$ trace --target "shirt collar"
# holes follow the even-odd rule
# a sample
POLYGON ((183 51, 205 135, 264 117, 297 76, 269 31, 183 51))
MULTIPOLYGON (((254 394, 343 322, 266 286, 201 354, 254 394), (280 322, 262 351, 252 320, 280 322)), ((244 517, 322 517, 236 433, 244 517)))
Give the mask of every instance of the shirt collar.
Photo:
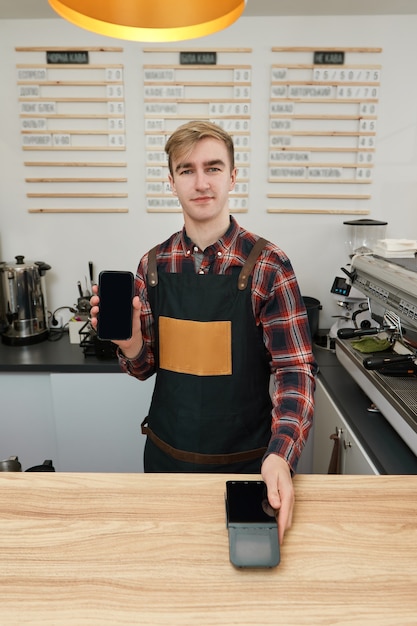
MULTIPOLYGON (((230 224, 225 234, 216 242, 205 250, 205 254, 215 254, 219 253, 224 254, 234 245, 238 235, 239 229, 239 225, 233 216, 230 216, 230 224)), ((193 242, 186 233, 185 226, 182 228, 181 241, 185 256, 190 256, 198 250, 197 246, 193 242)))

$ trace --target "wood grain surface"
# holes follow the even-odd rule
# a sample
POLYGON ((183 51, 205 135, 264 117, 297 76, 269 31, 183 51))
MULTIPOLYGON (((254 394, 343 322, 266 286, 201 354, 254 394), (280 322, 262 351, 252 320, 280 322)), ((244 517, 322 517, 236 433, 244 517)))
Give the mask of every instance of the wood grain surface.
POLYGON ((279 624, 284 625, 409 626, 417 624, 417 476, 333 476, 303 475, 295 477, 296 505, 292 529, 286 533, 279 567, 269 570, 237 570, 230 564, 224 509, 225 482, 233 476, 188 474, 129 474, 1 473, 0 478, 0 552, 1 556, 0 623, 9 625, 147 625, 210 626, 279 624))

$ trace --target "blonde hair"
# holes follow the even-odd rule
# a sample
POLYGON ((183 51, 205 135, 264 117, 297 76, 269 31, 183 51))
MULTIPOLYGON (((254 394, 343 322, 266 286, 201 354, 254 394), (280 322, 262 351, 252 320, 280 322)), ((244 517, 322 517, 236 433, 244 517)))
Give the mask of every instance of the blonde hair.
POLYGON ((197 142, 205 138, 212 138, 222 142, 225 144, 229 156, 231 171, 234 169, 234 147, 232 137, 218 125, 205 121, 190 121, 177 128, 169 138, 165 146, 165 151, 168 156, 168 165, 171 175, 173 175, 172 164, 174 160, 182 155, 190 153, 197 142))

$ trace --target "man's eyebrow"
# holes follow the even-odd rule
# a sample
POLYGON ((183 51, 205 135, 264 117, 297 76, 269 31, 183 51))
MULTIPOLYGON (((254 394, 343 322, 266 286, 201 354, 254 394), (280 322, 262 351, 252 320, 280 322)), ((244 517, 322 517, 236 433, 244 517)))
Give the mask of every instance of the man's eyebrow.
MULTIPOLYGON (((207 161, 202 164, 206 167, 212 167, 218 165, 225 167, 225 162, 221 159, 212 159, 214 160, 207 161)), ((175 169, 176 172, 182 169, 188 169, 193 167, 195 165, 191 162, 185 162, 183 163, 179 162, 175 169)))
POLYGON ((185 162, 183 163, 179 162, 175 168, 175 170, 176 172, 180 170, 181 169, 187 169, 191 167, 192 167, 193 164, 190 162, 185 162))

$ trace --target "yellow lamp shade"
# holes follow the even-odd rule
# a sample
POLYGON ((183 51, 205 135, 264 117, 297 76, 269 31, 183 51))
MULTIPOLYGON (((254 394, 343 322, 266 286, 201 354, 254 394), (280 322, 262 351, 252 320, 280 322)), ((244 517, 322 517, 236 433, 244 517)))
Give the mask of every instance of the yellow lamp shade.
POLYGON ((242 13, 245 5, 245 0, 48 0, 50 5, 61 17, 78 26, 100 34, 121 39, 146 42, 162 42, 177 41, 202 37, 226 28, 236 21, 242 13))

